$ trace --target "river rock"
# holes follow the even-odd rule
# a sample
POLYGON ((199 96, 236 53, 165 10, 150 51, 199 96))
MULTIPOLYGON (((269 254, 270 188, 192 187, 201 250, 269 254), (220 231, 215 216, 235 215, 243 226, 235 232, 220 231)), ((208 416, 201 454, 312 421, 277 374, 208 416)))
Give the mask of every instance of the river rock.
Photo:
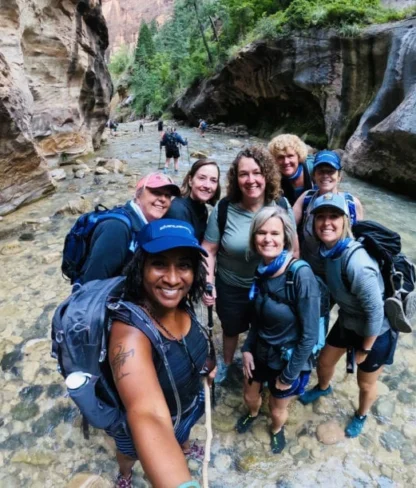
POLYGON ((89 473, 77 473, 68 483, 65 488, 112 488, 113 484, 109 481, 100 476, 89 473))
POLYGON ((214 415, 212 419, 213 427, 213 431, 217 430, 224 433, 230 432, 234 430, 236 422, 234 418, 235 417, 229 416, 226 417, 214 415))
POLYGON ((319 425, 317 429, 316 435, 318 440, 324 444, 329 445, 335 444, 341 441, 345 438, 345 433, 342 427, 336 421, 332 420, 319 425))
POLYGON ((95 174, 107 174, 105 173, 97 173, 98 168, 103 168, 115 174, 124 173, 125 169, 126 169, 126 165, 123 161, 116 159, 111 159, 107 160, 103 158, 96 158, 97 166, 95 170, 95 174), (98 163, 97 160, 99 161, 98 163))
POLYGON ((66 179, 67 177, 67 175, 64 169, 60 168, 59 168, 52 170, 50 173, 51 177, 56 181, 60 181, 66 179))
POLYGON ((19 393, 19 397, 26 402, 33 402, 38 399, 41 394, 43 393, 44 387, 41 385, 29 385, 31 386, 24 387, 19 393))
POLYGON ((411 405, 409 404, 413 404, 415 401, 415 396, 414 392, 413 394, 409 392, 405 391, 401 391, 397 393, 397 398, 401 403, 411 405))
POLYGON ((11 410, 12 418, 17 421, 25 421, 31 418, 36 416, 39 412, 39 407, 36 403, 23 401, 14 406, 11 410))
POLYGON ((208 158, 209 154, 207 151, 197 150, 195 151, 193 151, 190 153, 190 157, 198 159, 201 159, 208 158))
POLYGON ((65 205, 55 213, 55 215, 64 214, 69 215, 73 215, 82 214, 90 211, 92 208, 91 202, 81 195, 78 199, 71 200, 65 205))
POLYGON ((111 174, 109 173, 111 172, 103 167, 99 166, 95 169, 94 174, 97 175, 106 175, 111 174))
POLYGON ((86 172, 84 170, 80 169, 74 172, 74 178, 83 179, 85 176, 86 172))
POLYGON ((393 398, 389 397, 379 397, 373 405, 371 409, 374 415, 379 423, 385 423, 389 422, 392 418, 394 414, 395 410, 395 402, 393 398))
POLYGON ((21 253, 24 249, 22 245, 17 241, 12 241, 5 245, 1 248, 1 254, 6 256, 11 255, 13 255, 21 253))
POLYGON ((23 357, 23 355, 20 349, 17 349, 13 351, 4 355, 2 359, 0 364, 1 364, 2 371, 8 371, 12 369, 16 363, 20 361, 23 357))
POLYGON ((403 435, 400 431, 394 429, 390 429, 382 434, 380 437, 380 443, 384 448, 390 452, 400 449, 405 441, 405 437, 403 435))
POLYGON ((400 456, 404 464, 410 466, 415 466, 416 462, 416 453, 415 448, 413 443, 409 442, 405 442, 400 448, 400 456))
POLYGON ((29 464, 35 466, 48 466, 56 460, 55 456, 50 453, 52 452, 43 452, 38 449, 31 450, 24 450, 18 451, 12 456, 11 461, 13 463, 22 463, 29 464))
POLYGON ((230 139, 229 138, 228 143, 231 147, 238 148, 242 147, 244 146, 244 142, 240 140, 236 139, 230 139))
POLYGON ((46 395, 50 398, 57 398, 61 396, 63 396, 65 390, 64 389, 62 385, 58 383, 56 383, 48 385, 46 395))
POLYGON ((217 470, 222 473, 227 472, 227 471, 230 467, 232 463, 232 457, 227 454, 219 454, 215 456, 214 465, 217 470))

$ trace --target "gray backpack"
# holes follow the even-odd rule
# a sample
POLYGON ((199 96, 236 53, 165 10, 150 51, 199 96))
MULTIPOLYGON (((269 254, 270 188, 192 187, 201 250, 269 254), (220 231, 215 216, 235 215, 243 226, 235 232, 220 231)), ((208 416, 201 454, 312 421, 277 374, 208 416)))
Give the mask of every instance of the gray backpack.
POLYGON ((179 424, 182 411, 178 392, 166 356, 161 336, 151 320, 141 308, 132 303, 121 300, 125 277, 116 277, 111 279, 90 281, 83 285, 75 285, 72 294, 57 307, 52 322, 52 355, 58 362, 58 370, 64 378, 75 372, 82 372, 91 376, 88 382, 80 388, 68 391, 70 397, 79 408, 86 422, 94 427, 105 430, 112 434, 128 432, 125 410, 116 390, 107 356, 107 349, 111 324, 109 311, 123 305, 135 316, 135 326, 147 336, 164 363, 172 386, 177 406, 174 428, 179 424))

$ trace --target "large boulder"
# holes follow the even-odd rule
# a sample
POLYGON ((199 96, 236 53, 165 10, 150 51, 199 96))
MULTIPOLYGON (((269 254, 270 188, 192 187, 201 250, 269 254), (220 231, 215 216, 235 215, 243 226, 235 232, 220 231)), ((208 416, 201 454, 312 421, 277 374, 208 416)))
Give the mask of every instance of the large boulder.
POLYGON ((111 79, 103 56, 108 45, 108 32, 101 8, 101 0, 68 0, 64 2, 52 0, 10 0, 2 3, 0 18, 0 91, 0 188, 1 192, 0 215, 9 212, 21 205, 52 191, 54 187, 46 171, 45 158, 51 167, 66 162, 78 154, 89 152, 99 147, 101 136, 108 118, 112 86, 111 79))

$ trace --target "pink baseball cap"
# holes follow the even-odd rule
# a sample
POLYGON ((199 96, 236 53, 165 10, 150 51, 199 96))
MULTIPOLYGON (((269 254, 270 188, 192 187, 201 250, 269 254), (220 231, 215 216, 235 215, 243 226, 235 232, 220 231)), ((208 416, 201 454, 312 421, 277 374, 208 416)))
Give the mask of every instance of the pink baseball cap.
POLYGON ((173 196, 180 196, 180 189, 174 182, 170 177, 162 173, 156 172, 149 174, 138 181, 137 185, 136 190, 143 187, 144 188, 156 189, 157 188, 169 188, 173 196))

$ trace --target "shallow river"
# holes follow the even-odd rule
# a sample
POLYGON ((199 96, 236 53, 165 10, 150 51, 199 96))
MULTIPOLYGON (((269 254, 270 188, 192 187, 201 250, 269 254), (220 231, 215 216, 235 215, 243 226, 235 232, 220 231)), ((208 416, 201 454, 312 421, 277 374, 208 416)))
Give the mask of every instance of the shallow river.
MULTIPOLYGON (((116 157, 128 162, 128 175, 87 176, 83 179, 73 179, 71 166, 64 167, 69 177, 61 182, 58 193, 7 216, 0 223, 0 266, 2 273, 0 288, 0 356, 2 372, 0 379, 0 487, 57 487, 110 487, 117 471, 112 440, 92 428, 89 441, 83 438, 80 427, 80 418, 73 404, 66 398, 62 380, 50 355, 49 331, 53 311, 71 290, 60 274, 60 253, 65 235, 76 216, 65 214, 54 217, 55 212, 68 202, 81 196, 93 204, 101 202, 109 206, 127 201, 139 176, 157 168, 159 157, 158 134, 154 125, 146 125, 144 134, 138 134, 138 124, 120 124, 117 136, 111 137, 97 155, 116 157)), ((357 439, 340 439, 332 446, 317 441, 317 427, 329 421, 343 429, 357 402, 357 388, 353 377, 345 375, 345 363, 341 361, 334 382, 334 395, 320 400, 316 405, 305 407, 294 401, 286 430, 287 447, 281 456, 269 453, 268 419, 265 414, 253 426, 252 432, 242 435, 235 434, 234 426, 237 419, 245 410, 241 398, 242 382, 239 357, 226 383, 217 389, 218 404, 213 415, 214 436, 209 476, 211 488, 252 487, 389 487, 416 486, 416 383, 413 378, 416 372, 415 333, 400 336, 394 365, 386 369, 379 383, 379 396, 362 435, 357 439)), ((402 234, 404 251, 416 262, 416 202, 346 176, 341 186, 361 198, 367 218, 375 219, 402 234)), ((226 135, 210 136, 202 140, 195 131, 184 128, 179 132, 190 140, 190 151, 203 150, 220 163, 223 176, 238 150, 239 142, 226 135)), ((191 436, 199 444, 204 444, 205 432, 202 424, 195 427, 191 436)), ((182 150, 181 171, 176 180, 180 181, 188 167, 188 150, 182 150)), ((148 487, 137 464, 134 478, 136 487, 148 487)), ((202 463, 192 458, 189 464, 196 477, 200 476, 202 463)), ((254 138, 238 141, 242 144, 260 142, 254 138)), ((220 345, 219 326, 215 342, 220 345)), ((93 157, 84 159, 92 165, 93 157)))

